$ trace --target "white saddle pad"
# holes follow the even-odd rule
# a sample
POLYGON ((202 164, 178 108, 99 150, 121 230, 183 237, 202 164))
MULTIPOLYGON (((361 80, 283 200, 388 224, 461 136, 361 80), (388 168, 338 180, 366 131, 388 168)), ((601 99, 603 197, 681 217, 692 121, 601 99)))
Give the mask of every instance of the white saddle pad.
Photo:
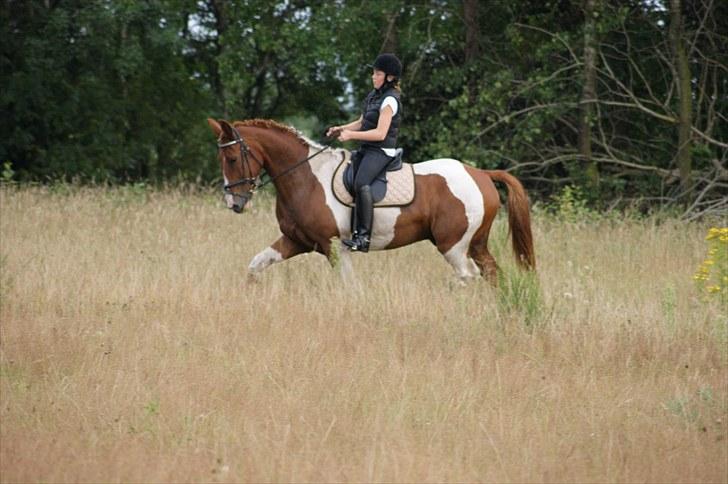
MULTIPOLYGON (((387 189, 386 194, 383 199, 373 205, 376 207, 389 207, 409 205, 414 200, 415 194, 414 170, 412 164, 408 163, 404 163, 400 170, 387 172, 387 189)), ((334 174, 332 181, 332 189, 334 194, 338 201, 353 208, 354 204, 353 196, 346 190, 343 180, 344 169, 351 163, 348 155, 339 165, 334 174)))

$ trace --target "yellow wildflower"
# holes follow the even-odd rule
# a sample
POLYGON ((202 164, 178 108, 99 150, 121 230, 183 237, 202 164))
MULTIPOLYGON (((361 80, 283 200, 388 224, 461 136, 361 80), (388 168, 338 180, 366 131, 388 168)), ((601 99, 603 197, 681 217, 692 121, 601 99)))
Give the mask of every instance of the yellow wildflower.
POLYGON ((728 227, 713 227, 708 230, 706 238, 707 244, 707 254, 705 258, 694 274, 693 277, 700 292, 709 297, 717 296, 721 298, 728 296, 728 245, 728 227))
POLYGON ((706 237, 706 240, 712 240, 719 237, 722 242, 728 240, 728 227, 721 228, 713 227, 710 228, 706 237))

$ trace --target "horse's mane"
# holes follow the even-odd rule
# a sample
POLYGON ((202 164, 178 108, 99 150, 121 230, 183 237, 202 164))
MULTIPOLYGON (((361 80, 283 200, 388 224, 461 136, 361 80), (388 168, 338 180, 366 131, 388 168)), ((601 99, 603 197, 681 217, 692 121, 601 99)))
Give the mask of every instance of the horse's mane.
POLYGON ((324 148, 317 143, 309 139, 298 130, 296 128, 282 124, 276 121, 269 119, 248 119, 250 120, 236 121, 232 125, 243 127, 254 127, 266 129, 275 129, 282 132, 294 135, 297 140, 306 147, 324 148))

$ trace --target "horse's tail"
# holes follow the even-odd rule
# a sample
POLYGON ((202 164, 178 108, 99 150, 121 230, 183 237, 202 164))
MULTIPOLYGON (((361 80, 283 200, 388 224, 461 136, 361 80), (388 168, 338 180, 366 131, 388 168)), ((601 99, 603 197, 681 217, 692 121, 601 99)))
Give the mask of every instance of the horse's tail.
POLYGON ((518 179, 506 172, 501 170, 487 170, 486 173, 495 181, 504 183, 508 189, 508 199, 507 197, 508 211, 509 231, 511 235, 513 249, 516 256, 517 262, 520 266, 526 269, 535 269, 536 264, 531 227, 530 216, 529 203, 527 195, 522 185, 518 179))

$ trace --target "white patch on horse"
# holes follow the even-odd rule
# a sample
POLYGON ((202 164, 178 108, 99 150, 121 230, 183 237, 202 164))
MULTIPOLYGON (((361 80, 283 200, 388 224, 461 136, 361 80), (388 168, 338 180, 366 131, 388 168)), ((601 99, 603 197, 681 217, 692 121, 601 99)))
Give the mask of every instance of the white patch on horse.
MULTIPOLYGON (((340 238, 347 238, 351 236, 350 226, 351 222, 351 208, 339 202, 333 194, 332 185, 332 179, 335 171, 342 159, 342 150, 331 149, 321 153, 310 160, 311 169, 322 187, 325 194, 326 204, 331 210, 336 221, 340 238)), ((396 221, 402 210, 398 207, 383 207, 374 209, 374 216, 370 250, 382 250, 390 244, 394 237, 394 229, 396 221)), ((319 150, 314 147, 309 147, 309 156, 319 150)))
POLYGON ((448 188, 452 194, 464 204, 468 227, 462 237, 444 256, 453 267, 460 278, 475 277, 480 275, 479 269, 473 260, 467 255, 470 243, 475 233, 482 223, 484 216, 484 203, 482 194, 474 179, 467 172, 463 164, 455 159, 436 159, 414 165, 415 175, 422 175, 434 174, 442 176, 445 180, 448 188))
POLYGON ((467 251, 464 251, 456 246, 455 246, 443 255, 453 268, 460 279, 465 279, 478 277, 480 274, 480 270, 472 258, 467 256, 467 251))
POLYGON ((375 250, 382 250, 390 244, 394 238, 395 232, 394 232, 397 219, 401 213, 401 207, 380 207, 374 209, 374 215, 370 249, 375 250))
POLYGON ((251 261, 248 268, 250 273, 255 274, 260 272, 269 266, 280 261, 284 260, 281 253, 271 247, 268 247, 256 255, 251 261))
MULTIPOLYGON (((350 209, 338 201, 333 194, 332 185, 332 179, 336 168, 341 160, 341 150, 335 150, 331 149, 320 153, 314 157, 310 159, 309 163, 312 171, 322 188, 325 195, 325 202, 331 211, 335 219, 340 237, 350 237, 350 209)), ((309 144, 309 157, 322 148, 317 148, 310 140, 306 140, 309 144)))
MULTIPOLYGON (((224 199, 226 203, 228 209, 232 209, 234 204, 234 199, 232 195, 227 193, 224 194, 224 199)), ((224 182, 225 186, 229 185, 229 181, 225 175, 223 173, 224 182)))

